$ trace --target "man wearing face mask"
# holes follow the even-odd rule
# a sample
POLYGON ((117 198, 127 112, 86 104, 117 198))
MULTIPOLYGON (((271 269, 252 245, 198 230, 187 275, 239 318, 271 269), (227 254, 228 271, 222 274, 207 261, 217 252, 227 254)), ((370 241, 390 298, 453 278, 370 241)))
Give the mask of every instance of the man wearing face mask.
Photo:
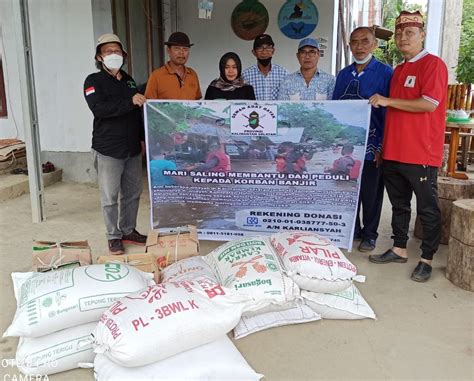
POLYGON ((164 43, 167 47, 166 50, 170 60, 163 66, 153 72, 148 80, 145 93, 146 99, 165 99, 188 100, 198 100, 202 98, 198 77, 195 71, 185 65, 188 60, 192 44, 188 36, 182 32, 175 32, 170 35, 168 41, 164 43))
POLYGON ((125 72, 121 68, 127 55, 119 38, 113 34, 105 34, 98 38, 95 57, 97 68, 101 71, 89 75, 86 79, 84 85, 84 94, 86 101, 94 116, 92 144, 92 150, 101 196, 101 204, 107 232, 108 245, 110 254, 124 254, 124 243, 139 245, 145 245, 147 237, 135 231, 140 197, 143 188, 141 151, 144 139, 143 119, 140 107, 145 103, 146 99, 143 95, 138 93, 135 81, 125 72))
MULTIPOLYGON (((354 234, 354 239, 360 239, 359 251, 372 251, 375 247, 378 235, 377 231, 381 214, 383 199, 383 181, 381 169, 379 164, 382 146, 385 117, 385 107, 381 108, 372 108, 367 145, 362 175, 358 209, 354 234), (359 216, 362 205, 362 226, 359 216)), ((333 96, 333 100, 366 99, 376 93, 388 96, 391 78, 393 71, 391 67, 378 61, 372 54, 377 47, 377 41, 374 28, 364 27, 357 27, 351 34, 349 45, 355 62, 341 70, 337 76, 333 96)))
POLYGON ((254 89, 257 100, 263 100, 267 101, 276 100, 278 96, 278 92, 280 85, 284 78, 288 75, 288 71, 284 68, 271 62, 274 52, 275 52, 274 43, 270 35, 266 34, 261 34, 254 39, 252 54, 257 58, 257 64, 246 69, 242 72, 242 76, 245 82, 253 87, 254 89))

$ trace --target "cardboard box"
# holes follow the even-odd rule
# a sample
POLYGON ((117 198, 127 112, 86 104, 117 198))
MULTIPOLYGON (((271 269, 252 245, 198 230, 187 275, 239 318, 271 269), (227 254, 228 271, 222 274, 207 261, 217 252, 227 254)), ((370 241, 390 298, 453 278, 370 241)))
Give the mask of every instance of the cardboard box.
POLYGON ((98 264, 112 263, 123 263, 134 267, 140 270, 145 272, 154 273, 154 281, 158 284, 160 280, 160 272, 153 264, 153 258, 151 254, 145 253, 133 253, 135 254, 121 255, 108 255, 100 256, 96 259, 98 264))
POLYGON ((112 263, 123 263, 136 268, 142 271, 151 273, 154 272, 153 259, 151 254, 143 253, 133 253, 135 254, 121 255, 108 255, 100 256, 96 259, 98 264, 112 263))
POLYGON ((50 271, 54 269, 58 269, 68 267, 84 266, 92 264, 91 250, 87 241, 62 242, 40 241, 35 241, 33 244, 33 271, 44 272, 50 271))
POLYGON ((196 227, 191 225, 174 228, 165 228, 152 230, 148 234, 146 245, 146 252, 153 256, 153 263, 156 270, 160 270, 165 267, 177 261, 194 256, 199 255, 199 244, 196 227))

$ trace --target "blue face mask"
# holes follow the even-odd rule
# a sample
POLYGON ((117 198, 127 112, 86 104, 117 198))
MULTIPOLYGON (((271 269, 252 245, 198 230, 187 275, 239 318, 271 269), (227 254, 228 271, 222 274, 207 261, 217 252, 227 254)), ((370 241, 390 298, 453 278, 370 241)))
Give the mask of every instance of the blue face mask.
POLYGON ((354 60, 356 64, 360 64, 360 65, 364 64, 368 62, 372 59, 373 56, 372 53, 368 54, 365 58, 361 60, 357 60, 355 57, 354 60))

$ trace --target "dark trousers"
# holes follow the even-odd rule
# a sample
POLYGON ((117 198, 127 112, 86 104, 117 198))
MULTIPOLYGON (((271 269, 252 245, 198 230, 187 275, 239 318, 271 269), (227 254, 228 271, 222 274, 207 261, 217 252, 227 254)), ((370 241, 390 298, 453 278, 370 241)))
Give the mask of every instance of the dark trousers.
POLYGON ((371 239, 376 240, 378 236, 377 230, 380 220, 383 201, 384 185, 383 183, 382 168, 377 168, 375 162, 370 160, 365 160, 362 174, 357 215, 356 216, 355 235, 359 236, 363 239, 371 239), (361 226, 360 215, 361 207, 362 209, 362 221, 363 227, 361 226))
POLYGON ((392 207, 392 224, 394 247, 406 248, 408 237, 409 224, 411 215, 411 209, 410 204, 413 192, 415 193, 417 204, 417 213, 420 218, 423 229, 423 239, 420 247, 422 251, 422 258, 431 260, 439 245, 441 232, 441 214, 438 201, 437 178, 437 168, 429 166, 402 163, 393 161, 383 161, 383 173, 385 185, 392 207))

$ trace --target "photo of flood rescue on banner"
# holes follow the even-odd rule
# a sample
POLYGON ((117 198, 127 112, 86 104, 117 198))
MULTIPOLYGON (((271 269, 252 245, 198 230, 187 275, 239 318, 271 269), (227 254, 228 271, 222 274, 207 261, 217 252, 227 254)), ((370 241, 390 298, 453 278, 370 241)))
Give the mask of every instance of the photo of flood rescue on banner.
POLYGON ((370 118, 370 106, 366 100, 304 102, 287 101, 283 102, 197 101, 162 101, 148 100, 145 109, 145 122, 149 180, 152 210, 151 223, 153 228, 173 227, 187 225, 197 225, 200 239, 217 240, 228 240, 239 237, 287 230, 316 233, 326 237, 341 248, 351 248, 353 231, 370 118))

